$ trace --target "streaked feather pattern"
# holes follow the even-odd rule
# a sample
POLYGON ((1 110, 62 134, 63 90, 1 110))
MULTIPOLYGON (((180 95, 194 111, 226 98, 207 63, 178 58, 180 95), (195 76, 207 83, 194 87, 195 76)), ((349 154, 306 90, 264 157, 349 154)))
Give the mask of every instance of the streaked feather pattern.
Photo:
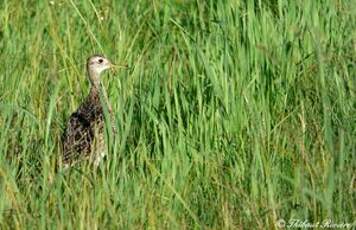
POLYGON ((105 147, 104 144, 104 118, 103 109, 100 101, 98 89, 93 88, 84 103, 70 117, 66 129, 62 138, 63 148, 63 164, 69 166, 82 159, 89 158, 93 154, 102 154, 97 151, 103 151, 105 147))

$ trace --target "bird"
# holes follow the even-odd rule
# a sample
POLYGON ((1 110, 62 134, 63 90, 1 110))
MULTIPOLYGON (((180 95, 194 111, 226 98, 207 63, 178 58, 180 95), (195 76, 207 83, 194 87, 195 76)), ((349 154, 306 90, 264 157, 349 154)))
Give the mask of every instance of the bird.
MULTIPOLYGON (((75 164, 80 161, 89 160, 96 168, 106 153, 106 147, 104 141, 104 134, 105 120, 103 103, 107 103, 107 107, 110 115, 110 119, 112 120, 112 110, 109 101, 103 102, 103 92, 101 84, 101 78, 102 74, 105 70, 113 68, 114 66, 104 55, 96 54, 88 58, 86 66, 90 85, 90 90, 88 95, 83 102, 74 113, 72 113, 68 120, 62 136, 62 153, 61 166, 67 168, 75 164)), ((115 127, 112 125, 112 131, 116 132, 115 127)))

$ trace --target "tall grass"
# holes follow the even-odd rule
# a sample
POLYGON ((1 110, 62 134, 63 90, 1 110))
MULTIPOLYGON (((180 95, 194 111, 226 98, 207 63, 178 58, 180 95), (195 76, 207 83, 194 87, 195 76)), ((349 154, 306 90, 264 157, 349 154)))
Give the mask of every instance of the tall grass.
POLYGON ((16 1, 2 0, 0 4, 0 229, 46 228, 101 229, 149 228, 154 229, 275 229, 279 220, 299 219, 314 223, 330 219, 334 223, 353 223, 355 216, 356 77, 355 10, 351 0, 298 1, 268 0, 190 1, 186 0, 164 1, 79 1, 23 1, 20 5, 16 1), (67 118, 83 100, 88 91, 84 62, 92 53, 103 53, 116 63, 127 64, 129 68, 105 75, 103 81, 115 114, 115 120, 119 135, 114 138, 108 134, 109 154, 96 171, 85 165, 79 165, 67 171, 57 171, 56 162, 60 153, 60 138, 67 118))

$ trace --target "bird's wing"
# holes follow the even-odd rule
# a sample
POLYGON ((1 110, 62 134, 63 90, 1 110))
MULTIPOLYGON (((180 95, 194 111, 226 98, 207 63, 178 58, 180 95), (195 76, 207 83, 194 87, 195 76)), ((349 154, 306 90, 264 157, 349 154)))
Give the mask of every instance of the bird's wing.
POLYGON ((71 161, 75 161, 82 156, 90 153, 91 144, 94 138, 94 133, 90 122, 82 113, 76 112, 71 115, 62 139, 63 147, 63 163, 70 163, 71 161))

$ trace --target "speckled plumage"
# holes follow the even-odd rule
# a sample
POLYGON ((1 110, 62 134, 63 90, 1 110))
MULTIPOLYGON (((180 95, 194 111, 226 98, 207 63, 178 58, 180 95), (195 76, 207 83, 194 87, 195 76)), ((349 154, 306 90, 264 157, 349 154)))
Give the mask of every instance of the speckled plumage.
MULTIPOLYGON (((101 100, 100 99, 100 74, 103 70, 93 73, 94 70, 91 70, 91 61, 96 58, 101 61, 104 57, 100 55, 96 55, 88 59, 88 63, 87 65, 91 87, 89 94, 85 100, 73 114, 69 118, 66 128, 62 137, 63 151, 62 160, 62 164, 66 167, 70 166, 79 161, 89 159, 97 166, 104 154, 106 149, 104 141, 104 114, 101 100)), ((109 112, 111 112, 111 108, 108 104, 109 112)), ((102 64, 98 62, 97 65, 102 64)))

